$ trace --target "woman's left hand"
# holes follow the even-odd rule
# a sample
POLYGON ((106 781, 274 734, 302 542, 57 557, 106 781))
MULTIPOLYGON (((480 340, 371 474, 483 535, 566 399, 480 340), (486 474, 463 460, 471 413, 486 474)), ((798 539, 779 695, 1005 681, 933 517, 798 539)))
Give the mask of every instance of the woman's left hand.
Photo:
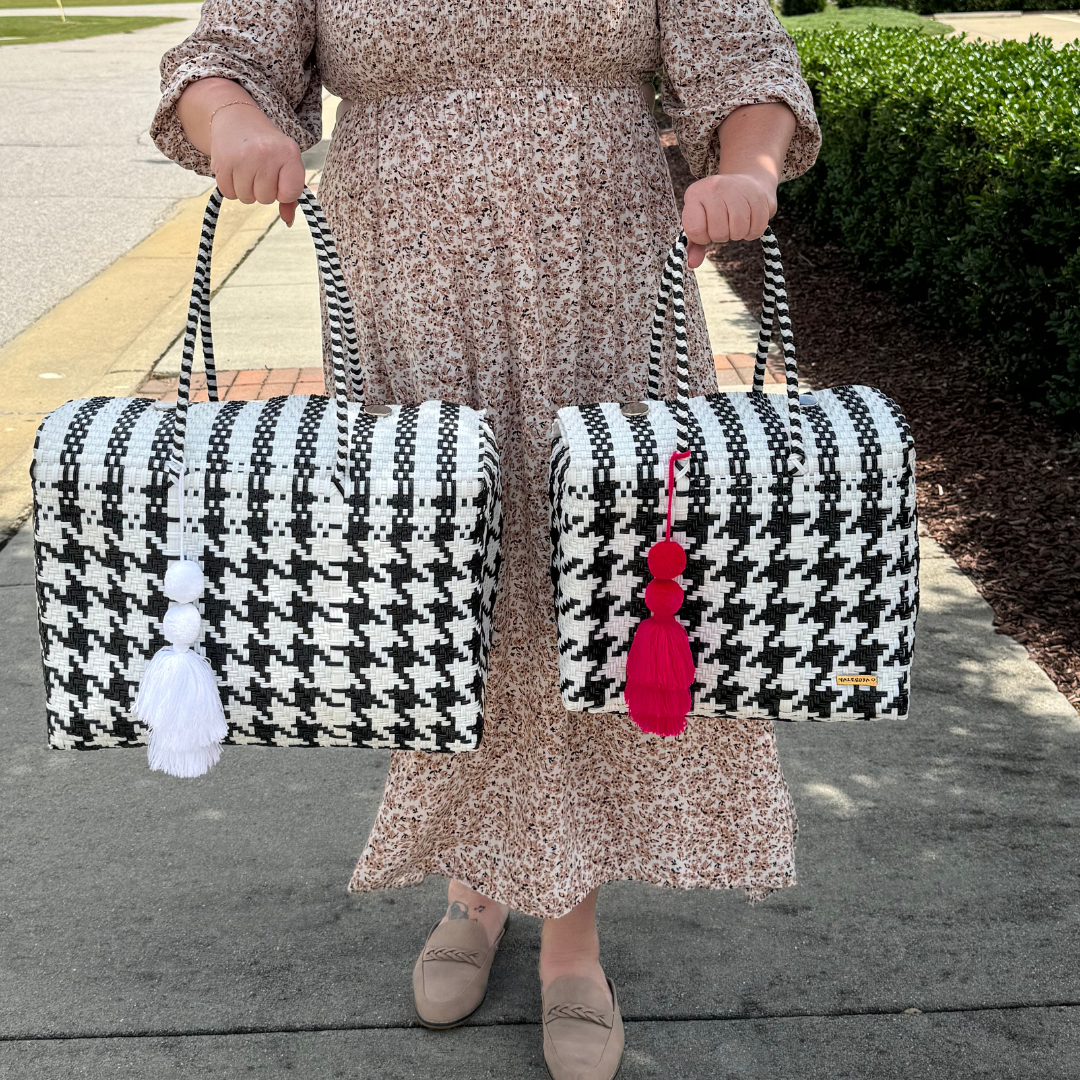
POLYGON ((776 180, 762 169, 762 173, 730 173, 705 177, 691 184, 685 191, 682 226, 688 237, 688 265, 693 269, 702 264, 708 243, 759 239, 777 208, 776 180))

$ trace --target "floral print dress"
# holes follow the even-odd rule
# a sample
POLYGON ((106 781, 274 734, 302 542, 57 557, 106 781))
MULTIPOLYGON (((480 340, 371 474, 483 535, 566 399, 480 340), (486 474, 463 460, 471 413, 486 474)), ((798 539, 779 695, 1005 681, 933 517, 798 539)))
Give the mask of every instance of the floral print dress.
MULTIPOLYGON (((176 99, 193 80, 215 75, 239 82, 278 126, 306 149, 321 138, 321 87, 353 103, 338 120, 319 189, 357 310, 370 401, 407 403, 439 398, 490 410, 500 444, 504 477, 504 555, 482 747, 472 754, 393 752, 383 800, 349 887, 358 892, 419 882, 429 873, 452 876, 528 915, 559 917, 605 880, 633 879, 675 887, 746 888, 753 899, 794 882, 795 817, 769 722, 694 718, 675 740, 643 735, 626 716, 569 714, 560 705, 549 567, 547 474, 552 416, 564 404, 643 397, 651 307, 664 257, 678 230, 678 215, 646 84, 663 65, 665 103, 684 155, 696 176, 717 169, 717 127, 734 108, 751 103, 785 101, 798 119, 784 174, 793 178, 812 164, 820 141, 813 109, 792 42, 762 0, 243 0, 205 0, 198 29, 162 59, 163 98, 152 128, 158 147, 183 165, 209 176, 210 161, 187 142, 175 114, 176 99)), ((712 392, 717 384, 703 319, 692 279, 688 296, 693 392, 712 392)))

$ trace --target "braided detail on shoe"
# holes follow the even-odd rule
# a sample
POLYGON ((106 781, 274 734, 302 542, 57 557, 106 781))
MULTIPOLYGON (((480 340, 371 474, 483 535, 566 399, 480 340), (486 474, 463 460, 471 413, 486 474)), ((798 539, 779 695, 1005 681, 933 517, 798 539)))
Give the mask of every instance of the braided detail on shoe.
POLYGON ((448 947, 435 946, 426 949, 423 955, 423 961, 446 961, 468 963, 481 968, 483 953, 448 947))
POLYGON ((545 1022, 549 1022, 559 1019, 573 1019, 587 1021, 608 1028, 612 1028, 612 1021, 608 1017, 585 1005, 576 1003, 560 1003, 550 1007, 545 1014, 545 1022))

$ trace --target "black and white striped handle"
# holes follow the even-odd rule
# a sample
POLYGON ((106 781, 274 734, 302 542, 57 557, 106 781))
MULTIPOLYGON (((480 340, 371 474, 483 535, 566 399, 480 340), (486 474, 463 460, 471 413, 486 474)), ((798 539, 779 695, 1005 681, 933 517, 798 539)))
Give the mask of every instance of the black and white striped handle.
MULTIPOLYGON (((805 473, 806 457, 803 436, 797 365, 785 284, 778 244, 771 227, 767 227, 761 238, 765 265, 763 303, 759 330, 753 387, 754 393, 763 393, 767 356, 775 321, 779 327, 785 362, 786 392, 788 403, 789 447, 788 468, 793 475, 805 473)), ((677 439, 679 452, 688 449, 687 425, 689 406, 688 352, 687 348, 683 284, 687 251, 687 236, 682 232, 670 252, 661 277, 652 326, 647 394, 650 399, 657 400, 659 395, 665 321, 669 300, 673 309, 676 340, 677 439)))
MULTIPOLYGON (((355 318, 333 239, 323 212, 313 194, 306 187, 299 201, 313 238, 326 302, 333 368, 338 442, 334 474, 335 484, 342 490, 347 468, 349 439, 347 388, 351 385, 354 399, 363 402, 364 378, 360 361, 355 318)), ((210 314, 210 280, 212 247, 223 196, 216 188, 210 196, 204 216, 184 338, 169 470, 174 478, 182 473, 196 333, 201 333, 208 396, 212 402, 218 400, 210 314)))
MULTIPOLYGON (((668 307, 670 302, 675 337, 677 398, 675 410, 677 453, 685 453, 689 448, 689 358, 686 327, 684 284, 687 253, 687 236, 681 232, 670 251, 663 270, 654 312, 650 342, 650 355, 647 394, 651 400, 658 400, 659 396, 664 333, 668 307)), ((677 472, 684 472, 685 460, 677 463, 677 472)))

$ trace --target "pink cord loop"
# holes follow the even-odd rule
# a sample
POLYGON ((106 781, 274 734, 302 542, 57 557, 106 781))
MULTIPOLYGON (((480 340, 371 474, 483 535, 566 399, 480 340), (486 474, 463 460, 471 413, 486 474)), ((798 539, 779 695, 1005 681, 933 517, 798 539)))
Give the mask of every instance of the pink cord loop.
POLYGON ((672 512, 675 489, 675 468, 676 462, 690 457, 690 451, 680 452, 676 451, 670 456, 668 470, 668 495, 665 540, 669 542, 671 538, 672 518, 672 512))

